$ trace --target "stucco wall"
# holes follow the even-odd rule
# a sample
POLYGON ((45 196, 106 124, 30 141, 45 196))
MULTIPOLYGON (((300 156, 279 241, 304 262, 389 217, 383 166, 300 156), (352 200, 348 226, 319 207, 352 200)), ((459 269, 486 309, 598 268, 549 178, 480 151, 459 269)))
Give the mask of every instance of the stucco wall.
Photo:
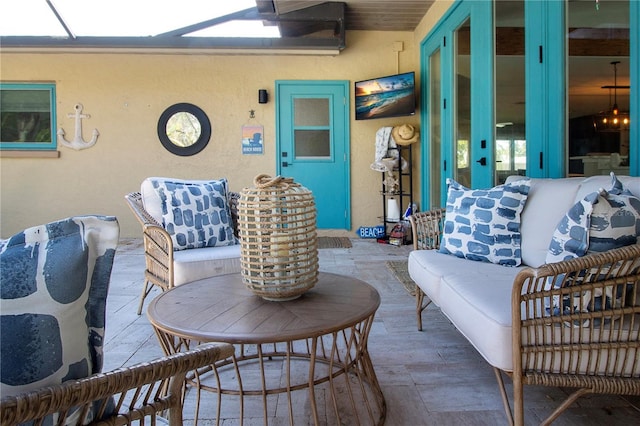
MULTIPOLYGON (((31 158, 2 158, 0 162, 0 235, 5 238, 26 227, 77 214, 107 214, 119 217, 122 237, 138 237, 141 230, 122 198, 126 193, 138 189, 141 181, 147 176, 168 176, 199 179, 227 177, 235 191, 249 185, 257 173, 275 174, 275 121, 274 81, 288 79, 313 80, 345 80, 354 81, 400 72, 415 71, 419 77, 419 42, 413 32, 347 32, 347 49, 336 57, 254 55, 250 56, 185 54, 181 55, 135 54, 49 54, 1 53, 0 70, 1 81, 55 82, 57 97, 57 127, 66 130, 68 140, 74 136, 74 121, 66 116, 79 101, 91 118, 83 121, 84 138, 89 139, 94 128, 101 132, 97 144, 90 149, 75 151, 59 145, 60 157, 55 159, 31 158), (159 142, 156 132, 157 120, 164 109, 177 102, 190 102, 199 106, 209 115, 213 130, 212 139, 204 151, 192 157, 180 157, 167 152, 159 142), (250 109, 255 109, 255 121, 265 126, 265 154, 258 156, 242 156, 240 146, 242 125, 248 123, 250 109), (270 94, 269 104, 258 104, 257 91, 265 87, 270 94), (401 40, 405 49, 397 57, 392 45, 401 40)), ((418 125, 419 117, 355 121, 351 94, 351 171, 352 229, 349 235, 360 226, 377 225, 381 216, 380 175, 369 167, 374 158, 375 133, 379 127, 408 123, 418 125)), ((415 191, 418 195, 419 149, 415 149, 415 191)))

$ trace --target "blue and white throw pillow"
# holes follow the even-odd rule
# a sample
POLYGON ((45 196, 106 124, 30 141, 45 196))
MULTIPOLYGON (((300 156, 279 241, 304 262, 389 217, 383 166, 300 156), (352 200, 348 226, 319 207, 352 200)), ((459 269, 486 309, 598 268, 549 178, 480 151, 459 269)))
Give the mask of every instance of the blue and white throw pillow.
POLYGON ((603 252, 613 249, 635 244, 640 234, 640 200, 629 191, 617 178, 611 171, 612 187, 598 197, 598 201, 593 207, 589 230, 589 252, 603 252))
POLYGON ((590 252, 602 252, 636 243, 640 232, 640 200, 627 189, 622 184, 612 171, 612 188, 607 191, 603 189, 589 194, 573 206, 565 215, 556 228, 552 237, 546 259, 547 264, 583 256, 590 252))
POLYGON ((517 266, 521 264, 521 249, 520 216, 529 194, 530 182, 527 178, 488 189, 469 189, 452 179, 448 179, 448 193, 442 241, 438 251, 471 260, 488 262, 508 266, 517 266))
POLYGON ((239 243, 233 233, 231 214, 228 198, 229 194, 227 180, 223 178, 206 182, 173 181, 166 179, 152 181, 153 186, 161 201, 162 215, 162 224, 166 231, 170 234, 175 250, 233 245, 239 243))
POLYGON ((594 192, 589 194, 572 206, 560 221, 554 231, 549 247, 546 258, 546 263, 550 263, 562 261, 583 256, 588 252, 589 246, 589 231, 591 223, 591 217, 594 206, 598 201, 604 190, 600 192, 594 192))
MULTIPOLYGON (((602 252, 636 243, 640 234, 640 200, 623 186, 612 171, 612 188, 607 191, 603 189, 589 194, 570 209, 560 222, 554 232, 546 259, 547 264, 583 256, 589 253, 602 252)), ((562 303, 557 295, 553 297, 553 312, 547 305, 547 311, 557 315, 562 311, 566 314, 582 311, 586 312, 612 308, 614 301, 617 305, 621 294, 613 295, 611 288, 607 288, 604 295, 601 291, 593 294, 589 291, 566 296, 562 303)), ((571 277, 559 276, 555 282, 547 284, 549 288, 575 285, 581 281, 581 277, 571 277)))
POLYGON ((105 307, 109 282, 119 234, 119 224, 114 216, 77 216, 27 229, 0 243, 0 376, 2 395, 11 395, 88 376, 100 372, 103 364, 103 340, 105 328, 105 307))

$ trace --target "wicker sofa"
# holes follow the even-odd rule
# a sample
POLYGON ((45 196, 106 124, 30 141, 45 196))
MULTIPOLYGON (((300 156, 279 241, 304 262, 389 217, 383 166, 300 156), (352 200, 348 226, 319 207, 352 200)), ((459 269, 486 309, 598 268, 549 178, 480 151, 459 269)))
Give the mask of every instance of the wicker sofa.
MULTIPOLYGON (((133 192, 126 195, 125 199, 142 228, 146 266, 145 271, 145 280, 141 295, 137 314, 141 314, 144 300, 154 286, 158 286, 163 291, 182 284, 213 276, 221 275, 240 271, 240 244, 217 247, 204 247, 185 250, 175 250, 172 235, 162 226, 163 220, 162 202, 154 188, 154 182, 168 180, 175 182, 194 184, 203 184, 211 181, 193 180, 186 180, 170 178, 147 178, 142 182, 140 192, 133 192)), ((228 192, 227 196, 231 215, 231 225, 235 236, 237 237, 237 201, 240 195, 235 192, 228 192)))
MULTIPOLYGON (((509 422, 522 425, 524 421, 523 385, 541 385, 577 388, 546 420, 550 423, 580 396, 589 393, 640 395, 640 243, 558 262, 546 263, 550 242, 559 222, 576 202, 594 191, 612 186, 609 176, 595 176, 589 178, 531 179, 528 197, 521 213, 521 265, 513 267, 471 260, 440 252, 446 213, 445 209, 417 213, 410 217, 412 226, 414 250, 409 254, 408 267, 410 275, 417 285, 416 306, 418 329, 422 331, 422 312, 432 301, 495 370, 509 422), (559 300, 579 301, 580 309, 552 310, 559 300), (513 412, 505 389, 502 372, 513 379, 513 412)), ((624 186, 636 196, 640 196, 640 177, 618 177, 624 186)), ((640 228, 640 220, 635 219, 636 237, 640 228)))

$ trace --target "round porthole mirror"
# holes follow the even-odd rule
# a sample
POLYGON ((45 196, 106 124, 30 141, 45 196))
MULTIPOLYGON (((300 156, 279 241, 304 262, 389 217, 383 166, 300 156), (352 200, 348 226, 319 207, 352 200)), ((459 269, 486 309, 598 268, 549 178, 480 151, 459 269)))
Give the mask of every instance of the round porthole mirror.
POLYGON ((192 104, 186 103, 178 103, 167 108, 160 117, 157 129, 159 138, 163 146, 169 151, 174 154, 182 156, 188 156, 193 155, 203 150, 209 142, 211 135, 211 125, 209 119, 202 109, 192 104))

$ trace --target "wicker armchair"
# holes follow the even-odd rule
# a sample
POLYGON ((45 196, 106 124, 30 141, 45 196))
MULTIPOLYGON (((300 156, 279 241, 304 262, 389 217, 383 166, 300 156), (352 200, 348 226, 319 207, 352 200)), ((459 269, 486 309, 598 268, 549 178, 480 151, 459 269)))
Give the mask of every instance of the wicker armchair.
MULTIPOLYGON (((442 208, 423 212, 418 212, 409 217, 410 222, 412 229, 413 246, 414 250, 427 250, 439 248, 446 211, 446 209, 442 208)), ((425 293, 416 285, 416 315, 418 330, 422 332, 422 313, 432 301, 428 299, 425 301, 425 293)))
POLYGON ((187 352, 178 353, 152 361, 95 375, 85 379, 67 382, 14 396, 5 397, 0 400, 0 422, 2 426, 14 425, 33 421, 33 424, 40 424, 46 416, 54 415, 53 424, 63 425, 68 424, 82 425, 86 414, 93 408, 99 407, 95 412, 97 418, 104 417, 101 421, 94 421, 88 424, 128 425, 137 422, 144 425, 145 417, 150 424, 156 424, 156 420, 163 412, 167 412, 169 424, 177 426, 182 425, 183 390, 187 373, 215 362, 232 356, 234 350, 231 344, 217 343, 203 345, 187 352), (106 417, 101 415, 107 407, 107 402, 113 400, 116 409, 106 417))
MULTIPOLYGON (((133 192, 124 197, 142 228, 146 267, 145 272, 145 278, 137 313, 141 314, 145 298, 156 285, 163 291, 174 287, 174 253, 172 240, 170 235, 156 219, 145 210, 140 192, 133 192)), ((232 220, 234 232, 237 238, 237 204, 239 197, 239 193, 229 193, 232 220)), ((239 272, 239 259, 235 263, 238 267, 233 265, 223 272, 227 273, 234 272, 239 272), (233 270, 235 267, 238 271, 233 270)))
MULTIPOLYGON (((542 423, 548 425, 581 396, 591 393, 626 395, 640 395, 640 243, 602 253, 591 254, 583 257, 544 265, 537 268, 527 267, 518 273, 513 283, 511 298, 513 371, 503 371, 493 366, 510 424, 522 425, 524 421, 524 385, 536 385, 573 388, 577 389, 542 423), (583 307, 580 311, 562 311, 550 316, 544 307, 552 306, 553 300, 570 300, 575 302, 576 298, 583 307), (503 379, 503 373, 513 379, 513 413, 503 379), (606 306, 596 307, 598 295, 608 295, 606 306), (563 283, 557 287, 550 288, 549 283, 563 283)), ((439 249, 445 210, 438 210, 417 213, 410 217, 415 250, 439 249)), ((422 330, 421 312, 431 303, 417 286, 416 301, 418 328, 422 330)), ((603 306, 605 297, 600 296, 603 306)))

